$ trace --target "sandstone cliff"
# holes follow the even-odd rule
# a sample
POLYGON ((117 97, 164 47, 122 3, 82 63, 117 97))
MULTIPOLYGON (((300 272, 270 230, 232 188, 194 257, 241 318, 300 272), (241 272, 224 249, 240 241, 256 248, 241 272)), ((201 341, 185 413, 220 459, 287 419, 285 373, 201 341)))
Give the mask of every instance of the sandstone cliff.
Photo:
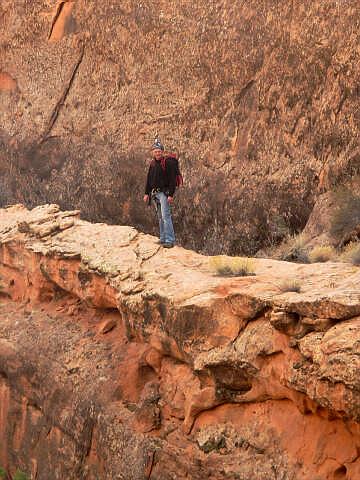
POLYGON ((256 259, 256 276, 224 278, 215 275, 209 268, 208 257, 177 247, 167 251, 156 245, 156 238, 140 233, 131 227, 91 224, 80 219, 77 211, 61 212, 56 205, 46 205, 29 210, 19 205, 0 210, 0 464, 12 473, 19 467, 38 480, 60 479, 143 480, 217 479, 238 480, 357 480, 360 475, 360 286, 360 269, 348 264, 334 263, 307 265, 256 259), (301 292, 283 292, 282 283, 295 278, 301 285, 301 292))
POLYGON ((304 227, 317 195, 359 173, 359 0, 259 0, 137 1, 133 0, 111 1, 1 0, 0 5, 0 206, 20 202, 32 206, 42 203, 57 203, 65 209, 81 208, 86 219, 131 225, 148 232, 154 232, 153 217, 139 204, 144 182, 146 151, 156 133, 160 133, 167 146, 180 152, 187 187, 179 194, 175 214, 176 226, 182 245, 206 252, 253 253, 263 246, 304 227))

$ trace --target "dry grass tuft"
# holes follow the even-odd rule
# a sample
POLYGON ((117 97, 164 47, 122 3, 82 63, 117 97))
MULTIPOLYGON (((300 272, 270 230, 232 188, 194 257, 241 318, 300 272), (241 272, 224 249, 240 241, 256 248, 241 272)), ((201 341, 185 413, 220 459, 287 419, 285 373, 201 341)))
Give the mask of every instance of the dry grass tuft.
POLYGON ((301 285, 299 281, 300 280, 294 279, 289 278, 284 280, 283 280, 279 286, 281 292, 293 292, 300 293, 301 291, 301 285))
POLYGON ((254 262, 252 259, 245 257, 236 257, 216 256, 212 256, 209 261, 210 268, 215 271, 217 275, 226 276, 248 276, 255 275, 255 269, 254 262))
POLYGON ((342 253, 340 257, 341 260, 347 262, 354 264, 352 265, 360 266, 360 242, 350 242, 345 248, 342 253))
POLYGON ((308 250, 306 246, 308 239, 306 235, 302 234, 288 236, 277 248, 274 255, 271 257, 279 260, 288 261, 299 263, 309 263, 308 250))
POLYGON ((309 254, 309 259, 311 263, 326 262, 330 260, 334 260, 336 257, 336 251, 332 246, 326 245, 321 245, 313 248, 309 254))

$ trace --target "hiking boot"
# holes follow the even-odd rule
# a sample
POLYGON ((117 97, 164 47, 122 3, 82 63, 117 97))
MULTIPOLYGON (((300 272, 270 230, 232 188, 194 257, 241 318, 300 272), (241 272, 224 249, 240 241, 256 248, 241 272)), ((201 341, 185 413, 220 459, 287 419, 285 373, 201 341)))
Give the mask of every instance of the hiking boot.
POLYGON ((163 245, 165 242, 158 240, 156 243, 156 244, 161 245, 163 245))
POLYGON ((166 248, 173 248, 174 246, 174 244, 172 243, 163 243, 163 247, 166 248))

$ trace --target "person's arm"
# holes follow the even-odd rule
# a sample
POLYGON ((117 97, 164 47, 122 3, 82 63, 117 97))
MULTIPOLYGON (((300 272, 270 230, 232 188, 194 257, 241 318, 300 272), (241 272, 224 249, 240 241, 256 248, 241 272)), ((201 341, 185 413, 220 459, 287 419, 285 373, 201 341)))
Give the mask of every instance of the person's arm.
POLYGON ((149 195, 151 192, 150 180, 150 176, 151 166, 149 166, 147 177, 145 189, 145 195, 149 195))
POLYGON ((167 176, 169 184, 169 193, 168 197, 173 197, 175 193, 176 185, 176 170, 174 162, 170 160, 169 159, 166 163, 167 176))

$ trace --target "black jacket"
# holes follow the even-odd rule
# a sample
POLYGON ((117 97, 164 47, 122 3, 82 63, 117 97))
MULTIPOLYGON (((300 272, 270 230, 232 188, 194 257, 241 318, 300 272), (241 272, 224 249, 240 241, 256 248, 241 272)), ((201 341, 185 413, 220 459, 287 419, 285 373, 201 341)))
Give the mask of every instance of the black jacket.
POLYGON ((161 164, 161 160, 155 160, 150 164, 148 172, 145 190, 145 194, 149 195, 153 189, 160 189, 168 196, 173 196, 175 192, 176 186, 176 178, 177 172, 175 162, 170 158, 166 158, 165 163, 165 171, 161 164))

